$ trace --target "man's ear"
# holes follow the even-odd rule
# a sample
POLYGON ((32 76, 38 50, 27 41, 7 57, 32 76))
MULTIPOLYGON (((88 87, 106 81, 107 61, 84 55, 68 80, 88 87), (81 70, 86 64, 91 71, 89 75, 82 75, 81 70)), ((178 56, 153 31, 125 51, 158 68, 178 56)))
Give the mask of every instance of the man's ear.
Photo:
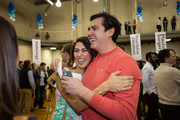
POLYGON ((169 61, 168 60, 167 56, 165 59, 165 62, 169 61))
POLYGON ((115 31, 115 28, 113 26, 112 28, 108 30, 109 36, 111 36, 112 37, 115 31))

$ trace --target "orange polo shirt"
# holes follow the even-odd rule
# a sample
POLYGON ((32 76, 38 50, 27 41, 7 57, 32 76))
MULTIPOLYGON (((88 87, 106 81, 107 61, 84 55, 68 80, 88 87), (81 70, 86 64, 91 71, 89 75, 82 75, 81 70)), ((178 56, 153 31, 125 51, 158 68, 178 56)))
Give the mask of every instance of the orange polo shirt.
POLYGON ((140 71, 138 66, 135 60, 128 54, 122 50, 118 47, 115 48, 115 49, 107 53, 103 54, 98 54, 97 56, 91 63, 86 70, 84 75, 83 78, 83 84, 88 88, 92 90, 106 80, 107 80, 111 73, 112 73, 119 70, 122 71, 119 75, 120 76, 134 76, 135 82, 134 80, 134 84, 130 90, 114 93, 108 92, 104 97, 97 94, 96 95, 95 93, 90 102, 90 106, 93 107, 86 110, 82 113, 83 119, 84 120, 101 120, 110 119, 117 120, 115 119, 128 120, 134 120, 136 117, 136 111, 138 102, 140 86, 140 80, 142 79, 140 71))

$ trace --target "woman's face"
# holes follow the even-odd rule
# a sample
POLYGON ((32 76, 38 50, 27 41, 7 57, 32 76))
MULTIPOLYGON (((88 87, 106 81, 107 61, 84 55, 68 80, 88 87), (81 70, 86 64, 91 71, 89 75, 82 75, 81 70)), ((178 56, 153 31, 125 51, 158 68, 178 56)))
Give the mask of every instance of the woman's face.
POLYGON ((84 69, 88 66, 92 59, 92 57, 88 51, 83 44, 84 43, 78 42, 77 42, 74 49, 74 58, 77 65, 80 69, 84 69))

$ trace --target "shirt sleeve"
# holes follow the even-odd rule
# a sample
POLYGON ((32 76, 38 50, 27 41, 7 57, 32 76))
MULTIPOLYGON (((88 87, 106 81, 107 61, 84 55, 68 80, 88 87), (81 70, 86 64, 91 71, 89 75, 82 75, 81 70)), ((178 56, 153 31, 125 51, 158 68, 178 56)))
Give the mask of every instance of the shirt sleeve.
POLYGON ((34 78, 40 78, 40 75, 35 75, 37 74, 33 73, 34 78))
POLYGON ((99 95, 95 93, 90 102, 90 106, 94 108, 95 110, 99 112, 105 116, 110 119, 117 120, 134 120, 136 117, 136 113, 139 95, 140 89, 140 80, 142 79, 141 74, 136 62, 135 62, 133 58, 132 59, 126 58, 128 59, 114 60, 115 64, 110 66, 113 68, 114 66, 114 70, 111 73, 121 69, 122 71, 123 72, 119 75, 122 76, 134 76, 135 79, 134 84, 130 90, 114 93, 106 93, 109 94, 113 94, 113 98, 107 98, 106 95, 104 97, 99 95))
POLYGON ((35 90, 35 84, 33 74, 34 73, 30 70, 28 73, 29 82, 33 90, 35 90))
POLYGON ((150 73, 149 69, 145 69, 147 68, 143 69, 142 76, 143 80, 142 81, 143 85, 143 89, 149 94, 150 94, 150 90, 149 87, 150 89, 149 81, 149 77, 150 73))

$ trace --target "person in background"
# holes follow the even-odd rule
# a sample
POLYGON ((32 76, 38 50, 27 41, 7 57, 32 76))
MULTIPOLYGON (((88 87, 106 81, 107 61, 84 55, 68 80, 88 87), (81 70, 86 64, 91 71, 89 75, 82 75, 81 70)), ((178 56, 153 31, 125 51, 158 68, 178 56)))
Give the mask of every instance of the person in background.
MULTIPOLYGON (((98 54, 89 65, 84 73, 82 83, 81 83, 79 79, 71 78, 72 77, 63 76, 61 82, 63 89, 68 93, 74 96, 78 96, 91 107, 81 112, 82 114, 83 120, 94 120, 115 119, 132 120, 136 118, 136 113, 139 95, 140 83, 141 78, 141 74, 137 64, 131 56, 119 48, 115 43, 118 37, 120 28, 119 27, 119 21, 113 16, 106 13, 100 13, 91 16, 90 21, 90 25, 88 29, 88 38, 90 43, 90 47, 95 50, 96 50, 98 54), (96 87, 106 81, 110 75, 118 70, 122 72, 117 76, 133 76, 134 81, 133 86, 129 90, 118 92, 110 91, 112 92, 105 91, 99 87, 96 87), (95 94, 92 90, 96 90, 95 94)), ((84 60, 80 59, 79 64, 84 60)))
POLYGON ((121 31, 122 27, 121 29, 122 25, 120 22, 119 26, 120 24, 120 37, 121 35, 121 31))
POLYGON ((68 67, 69 58, 72 45, 73 44, 67 44, 65 45, 64 45, 60 53, 62 57, 62 60, 63 68, 67 69, 65 68, 68 67))
POLYGON ((175 31, 176 27, 176 20, 177 22, 176 16, 173 16, 171 20, 171 23, 172 31, 175 31))
POLYGON ((128 34, 132 34, 131 28, 131 24, 129 20, 128 22, 128 34))
POLYGON ((20 70, 19 75, 20 91, 20 112, 23 112, 24 105, 25 107, 25 112, 26 114, 30 113, 30 112, 32 105, 32 94, 35 90, 35 83, 32 70, 30 68, 30 62, 29 60, 25 60, 23 66, 24 67, 20 70))
POLYGON ((177 63, 172 66, 178 69, 179 71, 180 69, 180 56, 179 55, 175 55, 177 56, 176 62, 177 63))
POLYGON ((158 32, 161 32, 162 27, 161 26, 161 17, 158 17, 157 21, 156 22, 156 27, 158 30, 158 32))
POLYGON ((45 107, 43 106, 44 102, 43 102, 45 90, 46 82, 48 81, 46 81, 48 77, 48 75, 46 71, 45 72, 45 68, 46 64, 43 62, 42 61, 40 65, 34 72, 35 74, 41 77, 39 78, 35 78, 36 87, 35 94, 34 106, 35 108, 38 104, 40 109, 44 109, 45 107))
POLYGON ((156 54, 155 56, 154 52, 149 52, 147 53, 146 54, 146 62, 142 70, 142 74, 143 78, 142 82, 143 84, 143 98, 145 103, 148 107, 148 111, 145 117, 145 120, 151 120, 160 119, 158 108, 158 97, 157 88, 155 84, 154 77, 154 69, 153 65, 156 61, 156 54))
POLYGON ((23 61, 19 61, 18 68, 17 67, 18 71, 19 72, 23 67, 23 61))
POLYGON ((136 34, 136 19, 134 19, 133 24, 133 33, 136 34))
POLYGON ((155 70, 154 75, 155 82, 157 87, 157 91, 159 96, 159 106, 161 111, 162 119, 165 120, 179 120, 180 106, 180 70, 177 69, 171 66, 174 64, 176 64, 176 61, 177 57, 174 50, 170 49, 165 49, 160 51, 159 52, 158 57, 160 61, 161 62, 159 67, 155 70))
POLYGON ((18 50, 17 35, 15 30, 13 26, 6 20, 2 17, 0 16, 0 60, 0 84, 0 120, 19 120, 23 118, 23 120, 37 120, 37 119, 31 116, 20 116, 18 110, 18 96, 19 82, 17 70, 19 59, 18 54, 18 50))
POLYGON ((164 17, 163 20, 163 25, 164 31, 166 31, 167 33, 168 21, 166 17, 164 17))
POLYGON ((128 34, 128 22, 126 20, 124 26, 125 28, 125 32, 127 36, 128 34))

